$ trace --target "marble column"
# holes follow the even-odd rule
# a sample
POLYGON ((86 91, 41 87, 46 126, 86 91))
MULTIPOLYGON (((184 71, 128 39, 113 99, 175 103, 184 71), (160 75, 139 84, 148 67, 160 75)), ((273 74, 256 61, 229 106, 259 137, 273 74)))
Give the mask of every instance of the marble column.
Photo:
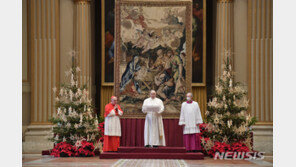
POLYGON ((77 52, 78 56, 78 65, 81 69, 81 76, 79 77, 79 81, 81 85, 86 84, 88 88, 89 92, 92 92, 92 78, 93 70, 92 59, 91 55, 92 55, 91 24, 91 0, 74 0, 74 35, 73 33, 74 39, 74 50, 77 52))
POLYGON ((59 11, 60 0, 54 0, 50 1, 42 0, 33 0, 31 1, 26 1, 27 9, 28 51, 28 56, 30 60, 30 76, 28 82, 27 82, 30 86, 30 122, 24 131, 23 144, 23 153, 41 153, 42 150, 52 148, 53 144, 46 139, 50 136, 51 125, 48 120, 52 116, 55 111, 54 104, 55 95, 52 91, 52 87, 59 87, 59 46, 59 15, 60 9, 59 11))
POLYGON ((258 121, 254 127, 254 148, 257 150, 262 151, 273 154, 273 134, 272 136, 273 128, 273 0, 248 0, 248 94, 250 101, 250 111, 252 115, 256 117, 258 121))
POLYGON ((234 18, 233 9, 233 0, 217 0, 217 4, 216 29, 216 45, 215 50, 216 48, 215 57, 215 82, 217 82, 217 77, 221 75, 222 73, 222 66, 224 59, 226 56, 225 51, 232 52, 233 52, 233 30, 234 32, 233 23, 234 18))
POLYGON ((249 95, 251 102, 251 111, 253 115, 257 117, 258 121, 262 124, 272 124, 273 120, 273 88, 273 71, 272 67, 273 63, 273 11, 273 0, 249 0, 248 3, 248 67, 249 73, 248 77, 249 95))

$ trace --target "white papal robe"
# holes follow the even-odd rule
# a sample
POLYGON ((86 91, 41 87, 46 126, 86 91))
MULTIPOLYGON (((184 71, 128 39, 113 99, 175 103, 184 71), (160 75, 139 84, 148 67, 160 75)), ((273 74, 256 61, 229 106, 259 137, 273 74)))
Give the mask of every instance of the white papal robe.
POLYGON ((165 146, 165 138, 164 133, 163 122, 161 114, 164 110, 164 106, 162 100, 158 98, 148 98, 144 100, 144 102, 142 108, 143 113, 146 113, 145 125, 144 134, 144 145, 163 146, 165 146))

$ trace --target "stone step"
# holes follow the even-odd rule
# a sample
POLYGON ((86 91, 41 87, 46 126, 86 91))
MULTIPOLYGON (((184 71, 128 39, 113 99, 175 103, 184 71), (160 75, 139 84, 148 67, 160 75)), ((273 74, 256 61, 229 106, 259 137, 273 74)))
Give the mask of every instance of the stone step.
POLYGON ((123 153, 186 153, 185 147, 159 147, 155 148, 147 147, 119 147, 118 150, 118 152, 123 153))
POLYGON ((189 152, 191 153, 130 153, 112 152, 105 152, 101 154, 100 155, 100 159, 186 159, 199 160, 203 160, 204 158, 204 154, 199 152, 193 153, 189 152))

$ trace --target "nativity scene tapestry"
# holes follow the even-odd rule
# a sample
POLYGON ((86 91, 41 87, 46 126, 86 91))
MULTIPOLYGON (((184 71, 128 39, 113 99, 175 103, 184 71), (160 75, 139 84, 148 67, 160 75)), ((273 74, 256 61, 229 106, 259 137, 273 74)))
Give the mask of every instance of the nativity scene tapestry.
POLYGON ((115 95, 119 97, 119 102, 122 108, 125 112, 123 117, 130 118, 140 118, 146 116, 141 112, 143 100, 148 98, 150 90, 155 90, 157 93, 157 97, 163 101, 165 106, 165 110, 163 114, 163 118, 178 118, 180 114, 181 103, 185 100, 185 93, 191 91, 192 75, 192 20, 192 1, 186 1, 116 1, 115 13, 115 70, 115 95))

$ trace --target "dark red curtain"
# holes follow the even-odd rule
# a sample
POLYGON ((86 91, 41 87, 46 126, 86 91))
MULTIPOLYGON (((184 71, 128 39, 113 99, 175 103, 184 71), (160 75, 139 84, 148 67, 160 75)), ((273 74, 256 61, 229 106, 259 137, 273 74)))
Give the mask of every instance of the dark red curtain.
MULTIPOLYGON (((122 133, 120 146, 138 147, 143 147, 144 145, 144 127, 145 119, 136 119, 132 118, 130 119, 121 119, 121 125, 122 133)), ((166 146, 173 147, 182 147, 183 145, 183 131, 182 127, 178 125, 178 123, 179 119, 163 119, 164 127, 165 134, 166 146)))

